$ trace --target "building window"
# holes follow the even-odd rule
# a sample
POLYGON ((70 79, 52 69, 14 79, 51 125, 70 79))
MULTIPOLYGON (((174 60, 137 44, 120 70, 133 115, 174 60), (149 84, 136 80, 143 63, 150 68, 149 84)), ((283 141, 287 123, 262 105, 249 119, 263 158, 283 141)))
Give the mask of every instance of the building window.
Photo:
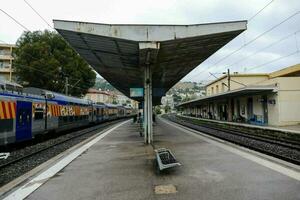
POLYGON ((211 93, 213 96, 214 92, 214 87, 211 87, 211 93))
POLYGON ((216 85, 216 94, 220 93, 219 92, 219 85, 216 85))

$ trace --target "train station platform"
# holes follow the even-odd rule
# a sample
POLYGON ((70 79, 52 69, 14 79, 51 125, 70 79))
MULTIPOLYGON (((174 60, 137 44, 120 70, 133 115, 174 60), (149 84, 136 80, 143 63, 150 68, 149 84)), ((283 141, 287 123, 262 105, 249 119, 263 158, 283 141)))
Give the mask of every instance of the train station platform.
POLYGON ((183 115, 177 115, 188 119, 194 119, 204 121, 217 123, 222 124, 226 124, 238 127, 245 127, 249 128, 265 130, 272 131, 276 131, 283 132, 287 133, 300 134, 300 124, 296 125, 277 126, 263 125, 256 125, 247 123, 233 122, 219 120, 202 118, 189 116, 183 115))
MULTIPOLYGON (((165 147, 171 149, 182 166, 175 168, 164 173, 156 173, 153 163, 154 155, 152 146, 143 144, 143 138, 139 136, 138 126, 128 121, 106 133, 84 152, 51 178, 46 178, 45 174, 39 180, 44 182, 27 196, 27 199, 36 199, 40 200, 53 199, 122 199, 126 200, 147 199, 203 199, 207 200, 220 199, 236 200, 247 199, 254 199, 291 200, 300 199, 300 172, 297 166, 288 166, 276 162, 259 155, 219 140, 207 137, 169 121, 158 118, 154 126, 154 148, 165 147)), ((35 181, 25 186, 11 194, 10 198, 18 197, 18 192, 23 192, 39 181, 35 181)))

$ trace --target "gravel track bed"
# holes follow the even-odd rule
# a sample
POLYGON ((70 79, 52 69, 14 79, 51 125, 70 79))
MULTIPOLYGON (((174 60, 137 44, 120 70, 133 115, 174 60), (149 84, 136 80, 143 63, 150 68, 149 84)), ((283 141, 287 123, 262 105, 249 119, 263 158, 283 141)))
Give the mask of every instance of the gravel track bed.
POLYGON ((174 122, 193 129, 219 138, 224 139, 231 142, 254 150, 259 151, 272 156, 291 162, 295 164, 300 164, 300 151, 296 149, 278 145, 279 144, 274 144, 263 141, 258 140, 241 136, 239 135, 235 135, 231 133, 227 133, 226 130, 222 131, 212 129, 205 127, 200 126, 202 125, 196 125, 189 122, 187 122, 183 120, 179 120, 174 116, 168 116, 167 119, 174 122))
POLYGON ((40 152, 29 157, 21 160, 17 162, 4 167, 0 169, 0 187, 20 176, 31 170, 41 164, 47 161, 53 157, 59 154, 75 145, 107 128, 121 121, 125 121, 124 120, 119 120, 111 122, 108 122, 81 130, 59 136, 40 143, 25 147, 12 152, 8 159, 4 160, 1 160, 0 165, 1 165, 16 159, 32 153, 49 146, 55 145, 55 146, 40 152), (84 131, 88 132, 83 135, 79 136, 84 131), (72 138, 77 135, 79 137, 72 138), (69 141, 62 142, 66 140, 69 141), (61 142, 61 144, 57 144, 61 142))

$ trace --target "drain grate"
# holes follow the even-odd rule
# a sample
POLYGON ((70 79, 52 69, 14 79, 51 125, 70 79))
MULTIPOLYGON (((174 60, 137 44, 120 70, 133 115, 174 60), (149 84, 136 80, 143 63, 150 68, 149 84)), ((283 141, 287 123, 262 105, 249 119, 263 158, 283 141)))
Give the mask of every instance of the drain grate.
POLYGON ((168 185, 159 185, 155 186, 154 190, 155 194, 168 194, 177 193, 177 190, 175 186, 171 184, 166 184, 168 185))

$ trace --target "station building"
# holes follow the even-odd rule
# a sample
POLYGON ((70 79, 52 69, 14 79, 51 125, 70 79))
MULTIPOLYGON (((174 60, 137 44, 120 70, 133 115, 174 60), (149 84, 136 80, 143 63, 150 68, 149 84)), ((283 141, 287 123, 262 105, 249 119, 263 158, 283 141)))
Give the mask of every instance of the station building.
POLYGON ((13 57, 13 50, 15 47, 15 45, 11 44, 0 44, 0 80, 3 81, 8 81, 12 82, 14 78, 13 75, 13 69, 12 67, 14 58, 13 57))
POLYGON ((206 86, 206 90, 207 96, 179 104, 178 107, 181 111, 183 115, 187 115, 202 118, 247 123, 259 125, 284 126, 289 125, 295 125, 300 124, 300 64, 298 64, 267 74, 235 74, 225 75, 213 81, 206 86), (228 89, 228 85, 230 85, 230 90, 228 89))
POLYGON ((138 102, 130 99, 127 97, 123 95, 105 91, 101 91, 96 89, 90 88, 84 97, 84 99, 90 100, 94 102, 95 103, 107 103, 112 104, 116 103, 120 105, 123 105, 130 106, 135 109, 139 108, 138 107, 138 102))
POLYGON ((85 99, 91 100, 92 101, 96 103, 113 103, 114 98, 113 95, 105 91, 101 91, 96 89, 90 88, 87 92, 84 98, 85 99))

